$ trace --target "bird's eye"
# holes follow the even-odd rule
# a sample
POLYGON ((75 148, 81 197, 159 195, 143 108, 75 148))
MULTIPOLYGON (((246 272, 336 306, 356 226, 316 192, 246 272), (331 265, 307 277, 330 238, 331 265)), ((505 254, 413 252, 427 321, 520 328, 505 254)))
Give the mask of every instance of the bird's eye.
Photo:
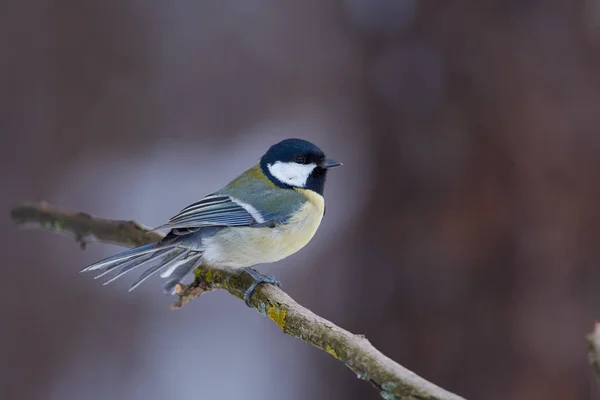
POLYGON ((305 156, 297 156, 294 158, 294 162, 300 164, 306 164, 307 162, 307 160, 305 156))

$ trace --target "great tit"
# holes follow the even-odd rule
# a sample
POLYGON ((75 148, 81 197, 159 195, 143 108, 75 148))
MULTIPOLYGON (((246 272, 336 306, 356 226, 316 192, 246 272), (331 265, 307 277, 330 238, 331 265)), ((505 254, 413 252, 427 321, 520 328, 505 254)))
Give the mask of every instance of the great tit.
POLYGON ((102 271, 96 278, 115 272, 105 284, 109 283, 135 269, 142 267, 144 271, 128 290, 133 290, 155 273, 160 272, 160 276, 167 280, 163 287, 165 293, 173 294, 177 283, 181 282, 201 265, 221 266, 244 269, 255 280, 243 296, 247 306, 254 289, 260 283, 280 284, 274 277, 263 275, 251 267, 259 264, 276 262, 294 254, 305 246, 315 234, 325 213, 324 187, 328 170, 343 164, 329 158, 315 145, 303 139, 286 139, 270 147, 259 162, 221 189, 184 208, 167 223, 154 229, 169 229, 168 234, 160 241, 117 254, 86 267, 82 271, 102 271))

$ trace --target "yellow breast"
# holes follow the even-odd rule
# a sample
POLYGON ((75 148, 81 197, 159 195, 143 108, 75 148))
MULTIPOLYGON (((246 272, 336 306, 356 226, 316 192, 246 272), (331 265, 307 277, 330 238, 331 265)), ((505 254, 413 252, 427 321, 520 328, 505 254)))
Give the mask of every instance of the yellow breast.
POLYGON ((308 201, 301 207, 299 211, 284 224, 271 228, 237 228, 225 229, 217 234, 210 240, 211 244, 207 243, 209 249, 205 254, 204 258, 208 261, 221 265, 233 267, 246 267, 258 264, 275 262, 285 258, 295 253, 304 247, 314 236, 321 222, 324 212, 325 205, 323 197, 314 191, 303 189, 296 189, 306 197, 308 201))
POLYGON ((325 205, 323 196, 320 195, 313 191, 304 189, 296 189, 309 199, 296 214, 284 225, 280 227, 282 235, 286 239, 282 239, 282 247, 291 251, 286 257, 296 252, 305 246, 312 238, 315 234, 321 222, 324 212, 325 205))

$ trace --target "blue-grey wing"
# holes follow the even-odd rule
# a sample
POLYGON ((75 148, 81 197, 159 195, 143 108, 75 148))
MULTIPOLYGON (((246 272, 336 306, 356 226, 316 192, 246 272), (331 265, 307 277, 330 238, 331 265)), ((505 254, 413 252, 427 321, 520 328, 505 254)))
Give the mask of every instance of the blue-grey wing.
POLYGON ((231 196, 220 194, 214 194, 208 196, 197 202, 190 205, 183 209, 176 215, 171 218, 169 222, 155 229, 173 229, 182 234, 190 233, 188 229, 194 230, 201 227, 214 226, 229 227, 274 225, 281 216, 271 214, 257 209, 253 206, 231 196))

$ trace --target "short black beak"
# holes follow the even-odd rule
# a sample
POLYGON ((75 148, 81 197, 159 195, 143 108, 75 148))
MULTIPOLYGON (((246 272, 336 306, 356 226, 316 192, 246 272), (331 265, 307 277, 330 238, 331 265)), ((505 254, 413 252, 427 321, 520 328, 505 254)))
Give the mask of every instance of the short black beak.
POLYGON ((329 169, 341 166, 343 165, 342 163, 332 159, 326 159, 321 165, 322 168, 329 169))

